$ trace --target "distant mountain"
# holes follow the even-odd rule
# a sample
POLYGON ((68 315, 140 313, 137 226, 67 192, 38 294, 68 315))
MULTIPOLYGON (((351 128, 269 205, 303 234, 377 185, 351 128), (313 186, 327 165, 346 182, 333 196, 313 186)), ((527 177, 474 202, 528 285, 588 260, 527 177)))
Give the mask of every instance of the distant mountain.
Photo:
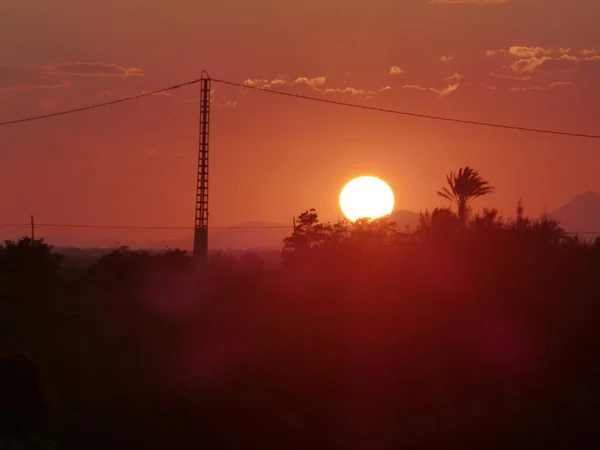
POLYGON ((568 203, 554 211, 548 214, 549 217, 559 221, 561 226, 568 232, 600 232, 600 195, 592 191, 588 191, 576 197, 568 203))
POLYGON ((412 211, 406 210, 397 210, 392 212, 389 216, 392 221, 396 222, 398 229, 404 231, 407 227, 413 229, 419 224, 420 218, 420 214, 412 211))

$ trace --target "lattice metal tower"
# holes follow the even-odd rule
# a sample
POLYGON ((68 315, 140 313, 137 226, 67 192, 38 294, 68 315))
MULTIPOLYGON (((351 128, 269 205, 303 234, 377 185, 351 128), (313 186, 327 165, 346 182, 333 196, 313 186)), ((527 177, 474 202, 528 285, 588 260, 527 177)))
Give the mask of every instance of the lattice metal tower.
POLYGON ((208 252, 208 225, 209 175, 208 171, 209 155, 209 129, 210 107, 211 79, 207 73, 203 71, 200 83, 200 112, 199 145, 196 199, 195 228, 194 233, 193 255, 194 259, 197 264, 203 264, 207 262, 208 252))

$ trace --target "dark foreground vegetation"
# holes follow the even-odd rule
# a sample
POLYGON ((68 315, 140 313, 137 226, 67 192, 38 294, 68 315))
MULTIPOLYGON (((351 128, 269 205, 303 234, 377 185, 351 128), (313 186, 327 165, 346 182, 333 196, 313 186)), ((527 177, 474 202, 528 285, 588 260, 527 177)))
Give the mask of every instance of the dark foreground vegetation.
POLYGON ((385 220, 322 224, 313 210, 300 215, 295 233, 284 242, 282 269, 265 269, 258 256, 250 254, 234 259, 215 256, 200 274, 184 252, 172 251, 156 255, 123 249, 104 256, 87 268, 66 267, 50 247, 41 241, 7 242, 0 252, 0 354, 24 354, 38 365, 48 414, 43 426, 40 414, 22 415, 27 426, 19 426, 7 419, 18 403, 39 412, 39 397, 24 395, 19 401, 2 399, 2 435, 14 438, 37 433, 67 449, 164 449, 175 448, 242 449, 512 449, 595 448, 600 386, 600 242, 586 243, 565 235, 557 223, 545 218, 528 220, 519 205, 516 219, 502 220, 494 210, 469 215, 469 202, 460 199, 481 184, 459 186, 461 173, 449 179, 448 197, 456 196, 458 213, 442 208, 423 215, 420 227, 404 233, 385 220))

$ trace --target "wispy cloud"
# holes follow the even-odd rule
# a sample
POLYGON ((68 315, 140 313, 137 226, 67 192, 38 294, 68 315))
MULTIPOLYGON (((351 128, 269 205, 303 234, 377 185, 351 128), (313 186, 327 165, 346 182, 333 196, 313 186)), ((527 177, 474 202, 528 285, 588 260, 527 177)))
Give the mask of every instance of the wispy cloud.
POLYGON ((319 76, 317 77, 312 78, 304 77, 300 77, 296 79, 293 83, 294 84, 304 84, 316 90, 320 90, 320 86, 322 86, 326 84, 327 80, 325 77, 319 76))
POLYGON ((403 74, 403 70, 400 67, 396 66, 391 66, 389 69, 389 75, 399 75, 403 74))
MULTIPOLYGON (((264 79, 252 78, 245 80, 243 84, 247 86, 256 87, 264 89, 270 88, 274 86, 283 85, 291 85, 295 83, 286 79, 282 77, 278 77, 272 80, 264 79)), ((315 78, 321 78, 320 76, 315 78)))
POLYGON ((556 72, 566 72, 575 70, 580 63, 600 61, 600 55, 590 56, 586 57, 568 54, 564 54, 557 57, 549 56, 525 58, 516 61, 509 67, 515 72, 531 72, 535 71, 556 72))
POLYGON ((541 47, 512 46, 507 51, 508 54, 524 58, 529 57, 545 56, 553 53, 553 50, 545 49, 541 47))
POLYGON ((445 96, 455 91, 459 88, 460 84, 456 83, 457 84, 452 84, 445 87, 441 89, 438 89, 430 87, 425 87, 418 85, 405 85, 401 87, 404 89, 410 89, 417 90, 425 92, 432 92, 437 94, 440 98, 445 96))
POLYGON ((269 89, 273 87, 284 86, 307 86, 312 90, 324 94, 344 94, 366 98, 369 98, 377 94, 391 89, 391 86, 386 86, 376 89, 364 89, 347 86, 342 88, 328 87, 324 87, 327 83, 327 78, 323 76, 311 77, 299 77, 291 79, 281 75, 276 78, 271 80, 267 79, 261 79, 253 78, 245 80, 244 84, 248 86, 257 87, 263 89, 269 89))
POLYGON ((464 80, 464 76, 457 73, 453 73, 455 74, 449 76, 445 78, 444 79, 445 82, 454 83, 460 82, 463 78, 464 80))
POLYGON ((59 62, 57 63, 43 65, 40 67, 42 74, 51 75, 92 76, 97 77, 138 77, 146 75, 146 71, 139 68, 128 68, 118 64, 111 64, 99 62, 90 63, 86 62, 59 62))
POLYGON ((442 56, 440 57, 440 61, 445 63, 450 62, 454 60, 455 60, 456 56, 454 55, 451 55, 447 56, 442 56))
POLYGON ((529 75, 520 76, 509 74, 498 74, 490 71, 489 75, 496 78, 501 79, 520 81, 526 81, 531 80, 532 77, 529 75))
POLYGON ((528 91, 547 91, 551 90, 555 88, 559 88, 568 86, 572 85, 572 81, 559 81, 555 82, 545 85, 539 85, 527 87, 513 87, 508 90, 514 93, 528 91))
POLYGON ((328 88, 321 91, 327 94, 336 93, 346 94, 363 97, 369 98, 376 94, 386 91, 391 90, 391 86, 384 86, 384 87, 374 90, 357 89, 353 87, 337 88, 328 88))
POLYGON ((461 80, 463 80, 464 76, 458 73, 455 73, 449 76, 448 76, 443 79, 443 83, 447 85, 442 88, 428 87, 423 86, 419 84, 407 84, 401 87, 404 89, 408 89, 417 90, 425 92, 431 92, 437 94, 441 98, 446 96, 458 90, 460 86, 461 80))
POLYGON ((525 46, 512 46, 507 49, 487 50, 486 56, 504 55, 515 59, 509 67, 514 72, 532 72, 536 71, 553 72, 565 72, 575 70, 580 63, 600 61, 600 56, 596 49, 584 49, 574 53, 571 48, 562 47, 554 48, 531 47, 525 46))

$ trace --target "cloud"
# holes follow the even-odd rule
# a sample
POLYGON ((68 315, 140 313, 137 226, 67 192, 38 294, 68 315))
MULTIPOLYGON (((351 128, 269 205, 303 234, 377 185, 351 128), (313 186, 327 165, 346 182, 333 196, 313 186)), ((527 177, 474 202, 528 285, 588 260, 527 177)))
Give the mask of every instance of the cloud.
POLYGON ((572 81, 558 81, 560 82, 555 82, 545 85, 541 85, 526 87, 514 87, 509 89, 509 91, 514 93, 526 91, 548 91, 557 88, 564 87, 572 85, 572 81))
POLYGON ((553 51, 539 47, 512 46, 508 50, 508 54, 516 56, 525 58, 527 57, 531 57, 549 55, 553 53, 553 51))
POLYGON ((243 84, 247 86, 263 88, 267 88, 271 87, 271 83, 266 79, 248 79, 243 82, 243 84))
POLYGON ((487 50, 485 55, 490 56, 501 55, 516 58, 509 68, 514 72, 526 72, 526 73, 538 71, 558 73, 556 72, 567 72, 576 70, 579 64, 589 62, 600 61, 600 57, 595 49, 586 49, 573 53, 571 48, 563 47, 553 48, 532 47, 524 46, 512 46, 507 49, 487 50))
POLYGON ((400 75, 404 72, 403 71, 400 67, 396 66, 391 66, 389 69, 389 75, 400 75))
POLYGON ((457 73, 454 73, 454 74, 445 78, 444 79, 445 82, 460 82, 460 80, 464 79, 464 76, 461 75, 457 73))
POLYGON ((448 85, 440 89, 431 87, 425 87, 418 84, 408 84, 401 87, 404 89, 410 89, 417 90, 425 92, 432 92, 437 94, 441 98, 446 96, 458 90, 461 80, 465 78, 462 74, 454 73, 454 74, 444 78, 444 83, 448 85))
POLYGON ((450 55, 448 56, 442 56, 440 57, 440 61, 445 63, 450 62, 454 60, 455 60, 455 55, 450 55))
POLYGON ((327 80, 325 77, 320 76, 312 78, 302 77, 297 78, 293 83, 294 84, 304 84, 316 90, 320 90, 317 88, 325 84, 327 80))
MULTIPOLYGON (((292 85, 295 83, 280 76, 272 80, 264 79, 255 79, 253 78, 245 80, 243 84, 247 86, 256 87, 263 89, 267 89, 273 86, 279 86, 292 85)), ((305 77, 297 78, 297 80, 300 83, 308 84, 309 79, 305 77)), ((323 77, 315 77, 318 78, 325 78, 323 77)))
POLYGON ((326 77, 320 76, 310 78, 308 77, 299 77, 294 80, 290 80, 283 76, 279 76, 273 80, 263 79, 246 79, 243 84, 247 86, 257 87, 263 89, 267 89, 276 86, 306 85, 316 90, 327 82, 326 77))
POLYGON ((323 87, 327 82, 327 78, 323 76, 311 77, 298 77, 292 80, 283 76, 279 76, 273 80, 253 78, 245 80, 243 84, 247 86, 255 87, 263 89, 269 89, 275 86, 306 86, 315 91, 324 94, 344 94, 366 98, 369 98, 377 94, 391 89, 391 86, 385 86, 376 90, 359 89, 349 86, 339 88, 323 87))
POLYGON ((547 49, 542 47, 520 46, 512 46, 506 49, 494 49, 486 51, 486 56, 503 55, 508 55, 525 58, 544 56, 549 56, 553 54, 567 54, 571 52, 571 48, 560 47, 556 49, 547 49))
POLYGON ((430 0, 428 4, 466 4, 487 5, 495 5, 508 4, 510 0, 430 0))
POLYGON ((410 89, 417 90, 425 92, 432 92, 438 94, 440 98, 445 96, 456 91, 461 84, 457 83, 449 85, 442 89, 438 89, 429 87, 425 87, 418 85, 405 85, 401 87, 404 89, 410 89))
POLYGON ((439 96, 442 97, 454 92, 459 88, 460 84, 458 83, 447 86, 443 89, 438 91, 439 96))
POLYGON ((556 73, 559 72, 567 72, 576 70, 579 64, 589 62, 595 62, 600 61, 600 55, 590 56, 586 57, 568 54, 563 54, 557 57, 549 56, 525 58, 516 61, 509 67, 515 72, 529 72, 540 71, 556 73))
POLYGON ((107 90, 105 90, 100 93, 100 96, 105 97, 109 97, 114 96, 114 92, 107 90))
POLYGON ((531 80, 532 77, 529 75, 521 76, 506 74, 499 74, 491 72, 490 71, 489 75, 496 78, 503 79, 519 81, 526 81, 531 80))
POLYGON ((338 88, 328 88, 321 91, 327 94, 336 93, 349 94, 355 96, 359 96, 369 98, 376 94, 392 89, 391 86, 385 86, 376 90, 371 90, 357 89, 352 87, 338 88))
POLYGON ((146 75, 146 71, 138 68, 127 68, 118 64, 110 64, 97 62, 93 63, 81 62, 60 62, 52 64, 43 65, 39 68, 43 74, 50 75, 95 76, 96 77, 137 77, 146 75))

